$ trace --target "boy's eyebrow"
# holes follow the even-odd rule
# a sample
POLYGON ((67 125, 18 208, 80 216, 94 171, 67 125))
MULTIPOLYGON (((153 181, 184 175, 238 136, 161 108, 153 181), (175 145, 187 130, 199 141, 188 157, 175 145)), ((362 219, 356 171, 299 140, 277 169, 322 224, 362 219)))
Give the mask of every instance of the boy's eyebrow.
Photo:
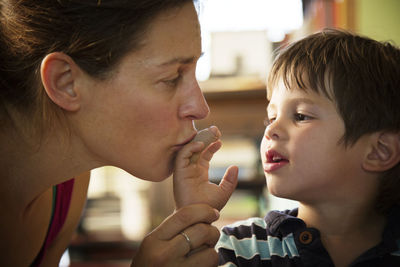
POLYGON ((297 104, 300 103, 304 103, 312 105, 316 104, 315 103, 315 101, 310 100, 312 99, 306 98, 295 98, 290 101, 293 102, 297 104))
MULTIPOLYGON (((298 97, 300 98, 295 98, 289 99, 289 103, 292 104, 299 105, 297 104, 303 103, 311 105, 315 105, 316 104, 315 101, 312 100, 308 98, 298 97)), ((268 103, 267 109, 266 107, 267 112, 272 110, 276 109, 276 108, 275 104, 271 103, 269 105, 268 103)))

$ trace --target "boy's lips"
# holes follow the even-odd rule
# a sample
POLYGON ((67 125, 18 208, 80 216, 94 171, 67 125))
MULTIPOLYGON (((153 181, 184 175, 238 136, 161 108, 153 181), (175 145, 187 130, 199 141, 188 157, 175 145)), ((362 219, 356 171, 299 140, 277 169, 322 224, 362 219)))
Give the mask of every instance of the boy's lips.
POLYGON ((264 169, 264 171, 269 173, 274 171, 284 166, 289 163, 289 160, 285 157, 280 154, 274 150, 269 150, 265 153, 266 159, 263 165, 264 169))

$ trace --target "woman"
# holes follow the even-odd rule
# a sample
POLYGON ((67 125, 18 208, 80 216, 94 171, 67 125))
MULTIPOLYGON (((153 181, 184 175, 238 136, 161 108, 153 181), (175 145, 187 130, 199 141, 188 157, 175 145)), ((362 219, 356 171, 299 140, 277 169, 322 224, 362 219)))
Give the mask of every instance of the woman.
MULTIPOLYGON (((56 266, 76 227, 85 202, 90 170, 101 166, 112 165, 123 169, 135 176, 151 181, 161 181, 171 174, 176 153, 195 136, 193 121, 206 117, 209 110, 195 78, 196 63, 201 54, 200 30, 196 12, 192 0, 144 0, 140 1, 92 0, 10 0, 1 2, 1 88, 0 131, 1 201, 2 221, 0 233, 2 239, 0 266, 56 266)), ((216 264, 217 256, 213 248, 219 236, 217 229, 210 224, 218 218, 218 212, 207 205, 198 204, 184 207, 178 210, 146 237, 133 261, 132 266, 211 266, 216 264), (194 250, 205 245, 208 249, 194 250)))

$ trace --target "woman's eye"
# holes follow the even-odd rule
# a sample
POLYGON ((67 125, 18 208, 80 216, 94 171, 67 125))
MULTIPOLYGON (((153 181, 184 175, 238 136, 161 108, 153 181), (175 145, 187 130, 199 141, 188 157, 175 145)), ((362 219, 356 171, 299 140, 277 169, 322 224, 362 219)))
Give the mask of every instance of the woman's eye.
POLYGON ((299 113, 295 113, 294 116, 295 121, 303 121, 310 120, 313 119, 309 116, 299 113))
POLYGON ((163 82, 167 85, 173 87, 175 87, 178 83, 181 77, 181 75, 178 75, 178 76, 172 79, 166 80, 163 82))

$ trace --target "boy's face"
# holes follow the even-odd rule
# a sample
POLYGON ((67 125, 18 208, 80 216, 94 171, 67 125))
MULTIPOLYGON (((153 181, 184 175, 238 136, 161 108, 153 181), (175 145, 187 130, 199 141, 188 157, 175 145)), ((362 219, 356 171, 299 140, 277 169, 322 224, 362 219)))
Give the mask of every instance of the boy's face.
POLYGON ((361 163, 365 155, 367 138, 360 138, 355 145, 347 148, 339 142, 345 131, 343 121, 337 112, 334 103, 324 96, 310 90, 304 91, 296 88, 288 90, 281 81, 273 90, 267 112, 270 123, 266 128, 261 145, 261 157, 269 191, 275 196, 311 203, 337 199, 344 200, 361 190, 368 189, 363 186, 375 186, 375 180, 367 181, 361 167, 361 163))

